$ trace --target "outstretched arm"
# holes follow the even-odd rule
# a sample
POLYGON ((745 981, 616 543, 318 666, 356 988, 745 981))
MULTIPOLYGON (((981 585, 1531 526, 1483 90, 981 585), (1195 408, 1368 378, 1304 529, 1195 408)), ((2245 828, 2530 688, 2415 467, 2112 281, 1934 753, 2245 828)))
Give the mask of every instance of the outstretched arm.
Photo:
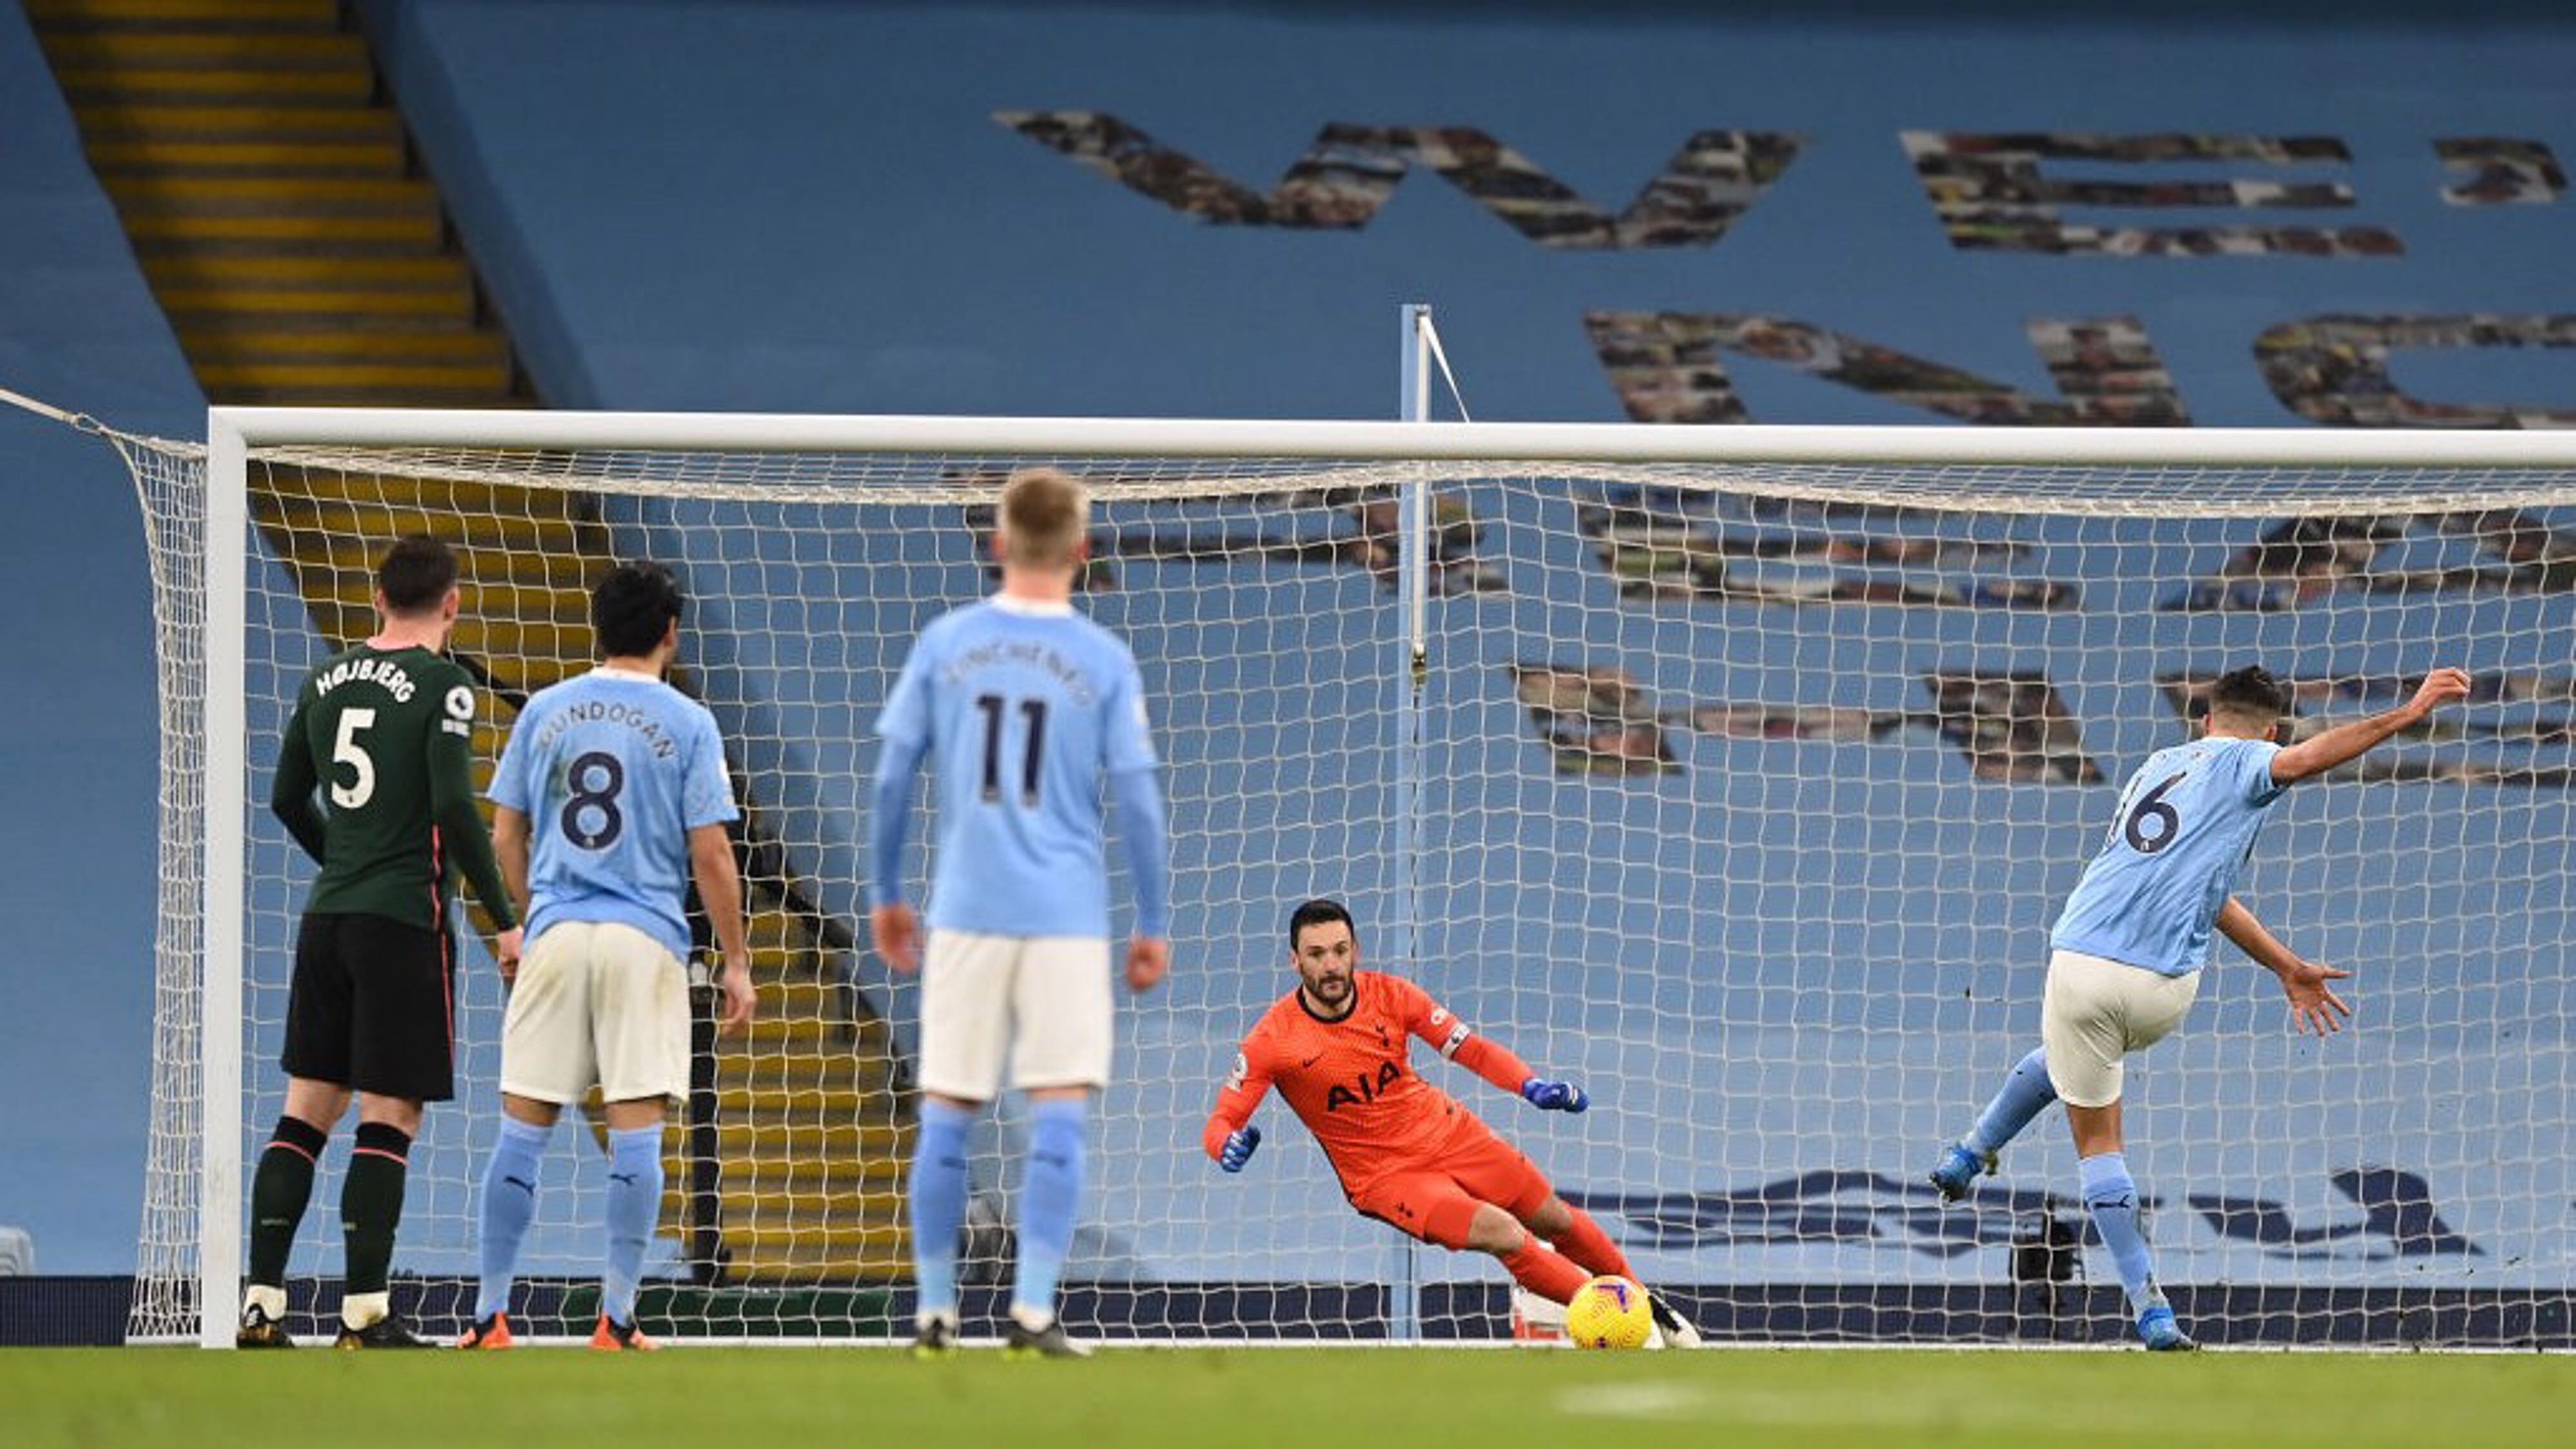
POLYGON ((1202 1133, 1202 1148, 1228 1172, 1239 1171, 1260 1141, 1260 1129, 1248 1125, 1252 1114, 1271 1088, 1271 1073, 1266 1053, 1255 1039, 1246 1038, 1202 1133))
POLYGON ((1425 991, 1406 985, 1413 999, 1407 1014, 1407 1028, 1449 1058, 1505 1091, 1521 1097, 1544 1110, 1580 1112, 1588 1108, 1588 1096, 1570 1082, 1540 1079, 1522 1058, 1498 1042, 1474 1032, 1435 1003, 1425 991))
POLYGON ((2441 668, 2428 674, 2414 697, 2405 704, 2373 716, 2337 725, 2297 744, 2282 748, 2274 754, 2270 766, 2273 783, 2285 786, 2348 762, 2394 735, 2418 723, 2442 703, 2466 697, 2471 686, 2468 674, 2456 668, 2441 668))
POLYGON ((2289 1000, 2295 1028, 2303 1032, 2313 1030, 2320 1036, 2340 1030, 2342 1019, 2350 1017, 2351 1009, 2328 985, 2330 981, 2348 978, 2351 973, 2304 960, 2282 943, 2237 899, 2231 896, 2215 918, 2215 927, 2248 956, 2274 973, 2289 1000))
POLYGON ((1457 1029, 1465 1039, 1445 1051, 1455 1061, 1506 1092, 1521 1094, 1525 1085, 1534 1079, 1535 1074, 1525 1061, 1509 1049, 1491 1038, 1476 1034, 1467 1034, 1462 1024, 1457 1029))

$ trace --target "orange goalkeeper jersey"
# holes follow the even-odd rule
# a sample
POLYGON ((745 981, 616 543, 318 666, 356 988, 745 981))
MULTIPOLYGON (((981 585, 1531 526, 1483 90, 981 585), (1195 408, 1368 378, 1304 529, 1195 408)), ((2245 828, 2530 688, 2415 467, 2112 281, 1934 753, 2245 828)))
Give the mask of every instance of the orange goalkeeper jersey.
POLYGON ((1208 1155, 1217 1156, 1227 1136, 1244 1125, 1273 1085, 1322 1146, 1347 1192, 1390 1170, 1422 1165, 1468 1111, 1454 1099, 1413 1072, 1408 1038, 1416 1036, 1505 1090, 1516 1092, 1531 1073, 1508 1049, 1472 1033, 1419 987, 1398 977, 1360 970, 1353 973, 1354 1003, 1349 1013, 1331 1022, 1315 1017, 1296 990, 1275 1003, 1246 1036, 1202 1137, 1208 1155))

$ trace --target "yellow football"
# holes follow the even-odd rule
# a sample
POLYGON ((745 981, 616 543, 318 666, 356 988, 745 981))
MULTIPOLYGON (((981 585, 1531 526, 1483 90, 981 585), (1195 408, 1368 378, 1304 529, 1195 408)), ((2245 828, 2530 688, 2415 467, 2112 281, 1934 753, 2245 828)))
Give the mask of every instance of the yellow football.
POLYGON ((1566 1334, 1570 1341, 1584 1348, 1631 1349, 1645 1347, 1654 1329, 1646 1290, 1634 1280, 1610 1274, 1590 1279, 1578 1288, 1566 1306, 1566 1334))

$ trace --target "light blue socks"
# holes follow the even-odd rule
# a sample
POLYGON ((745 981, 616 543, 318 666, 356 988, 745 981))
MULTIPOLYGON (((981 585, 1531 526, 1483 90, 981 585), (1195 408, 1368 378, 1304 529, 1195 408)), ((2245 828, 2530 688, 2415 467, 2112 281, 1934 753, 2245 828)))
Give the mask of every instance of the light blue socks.
POLYGON ((958 1314, 957 1273, 958 1244, 965 1218, 968 1194, 967 1141, 974 1114, 969 1110, 925 1097, 920 1101, 916 1147, 910 1178, 910 1209, 917 1298, 916 1315, 923 1322, 936 1315, 953 1321, 958 1314))
POLYGON ((505 1117, 481 1183, 478 1239, 480 1276, 475 1311, 478 1323, 509 1309, 517 1259, 526 1234, 533 1220, 542 1155, 551 1130, 505 1117))
POLYGON ((610 1165, 606 1198, 607 1264, 602 1283, 602 1312, 619 1325, 633 1325, 642 1262, 659 1216, 665 1177, 661 1156, 662 1130, 661 1126, 609 1131, 610 1165))
POLYGON ((1013 1315, 1034 1328, 1052 1320, 1060 1276, 1071 1246, 1085 1175, 1085 1127, 1088 1104, 1079 1098, 1034 1101, 1029 1108, 1031 1142, 1021 1192, 1018 1227, 1018 1251, 1012 1305, 1013 1315))
POLYGON ((2084 1200, 2100 1239, 2113 1256, 2133 1313, 2142 1312, 2158 1300, 2152 1284, 2152 1263, 2149 1245, 2136 1227, 2137 1193, 2123 1153, 2111 1153, 2082 1159, 2079 1164, 2084 1200))
POLYGON ((2056 1093, 2047 1075, 2042 1048, 2034 1048, 2016 1064, 2000 1090, 1984 1110, 1961 1144, 1980 1156, 1993 1156, 2018 1135, 2047 1105, 2056 1100, 2056 1093))

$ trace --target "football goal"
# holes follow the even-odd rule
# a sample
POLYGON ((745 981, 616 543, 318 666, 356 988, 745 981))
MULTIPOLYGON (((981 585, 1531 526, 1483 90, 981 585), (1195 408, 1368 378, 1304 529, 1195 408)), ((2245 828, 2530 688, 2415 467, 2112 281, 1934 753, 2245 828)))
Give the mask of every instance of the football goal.
MULTIPOLYGON (((2400 701, 2428 667, 2467 668, 2473 699, 2276 807, 2238 892, 2296 951, 2351 970, 2352 1029, 2300 1038, 2267 974, 2218 946, 2190 1022, 2128 1074, 2128 1142, 2161 1275, 2195 1333, 2211 1344, 2568 1345, 2576 1230, 2576 903, 2569 890, 2576 753, 2576 438, 2555 434, 1174 421, 215 409, 205 445, 117 437, 144 494, 158 609, 164 731, 154 1101, 135 1336, 227 1342, 239 1297, 247 1172, 281 1103, 276 1061, 295 917, 311 869, 264 808, 277 739, 305 671, 369 631, 372 563, 396 535, 434 531, 461 550, 467 597, 454 650, 486 688, 478 751, 488 765, 526 694, 588 666, 587 587, 617 557, 667 560, 692 596, 679 680, 717 713, 737 780, 765 1013, 757 1031, 706 1048, 668 1141, 671 1187, 643 1316, 674 1339, 885 1339, 910 1333, 903 1171, 911 1143, 913 989, 865 951, 861 859, 874 719, 916 629, 988 589, 987 510, 1011 469, 1044 462, 1078 472, 1099 497, 1080 605, 1130 640, 1144 670, 1170 807, 1178 914, 1171 982, 1122 1005, 1064 1312, 1078 1334, 1111 1340, 1463 1340, 1510 1333, 1506 1279, 1489 1259, 1418 1247, 1350 1211, 1321 1155, 1274 1096, 1264 1152, 1238 1177, 1200 1155, 1198 1133, 1245 1029, 1292 985, 1285 917, 1313 895, 1350 905, 1366 966, 1415 979, 1461 1019, 1594 1096, 1587 1115, 1539 1114, 1420 1049, 1413 1066, 1513 1141, 1712 1337, 1771 1342, 2115 1343, 2127 1334, 2115 1275, 2087 1234, 2071 1146, 2053 1111, 1955 1206, 1922 1176, 2036 1034, 2048 928, 2140 759, 2194 732, 2212 676, 2259 662, 2291 683, 2291 734, 2400 701)), ((430 1109, 399 1234, 396 1304, 427 1333, 454 1332, 471 1299, 473 1187, 497 1127, 498 974, 471 938, 458 968, 459 1100, 430 1109)), ((588 1135, 560 1131, 522 1266, 536 1323, 584 1321, 604 1163, 588 1135)), ((1007 1100, 978 1131, 968 1242, 970 1336, 1007 1266, 1019 1118, 1007 1100)), ((339 1135, 295 1253, 297 1329, 333 1301, 339 1135)))

